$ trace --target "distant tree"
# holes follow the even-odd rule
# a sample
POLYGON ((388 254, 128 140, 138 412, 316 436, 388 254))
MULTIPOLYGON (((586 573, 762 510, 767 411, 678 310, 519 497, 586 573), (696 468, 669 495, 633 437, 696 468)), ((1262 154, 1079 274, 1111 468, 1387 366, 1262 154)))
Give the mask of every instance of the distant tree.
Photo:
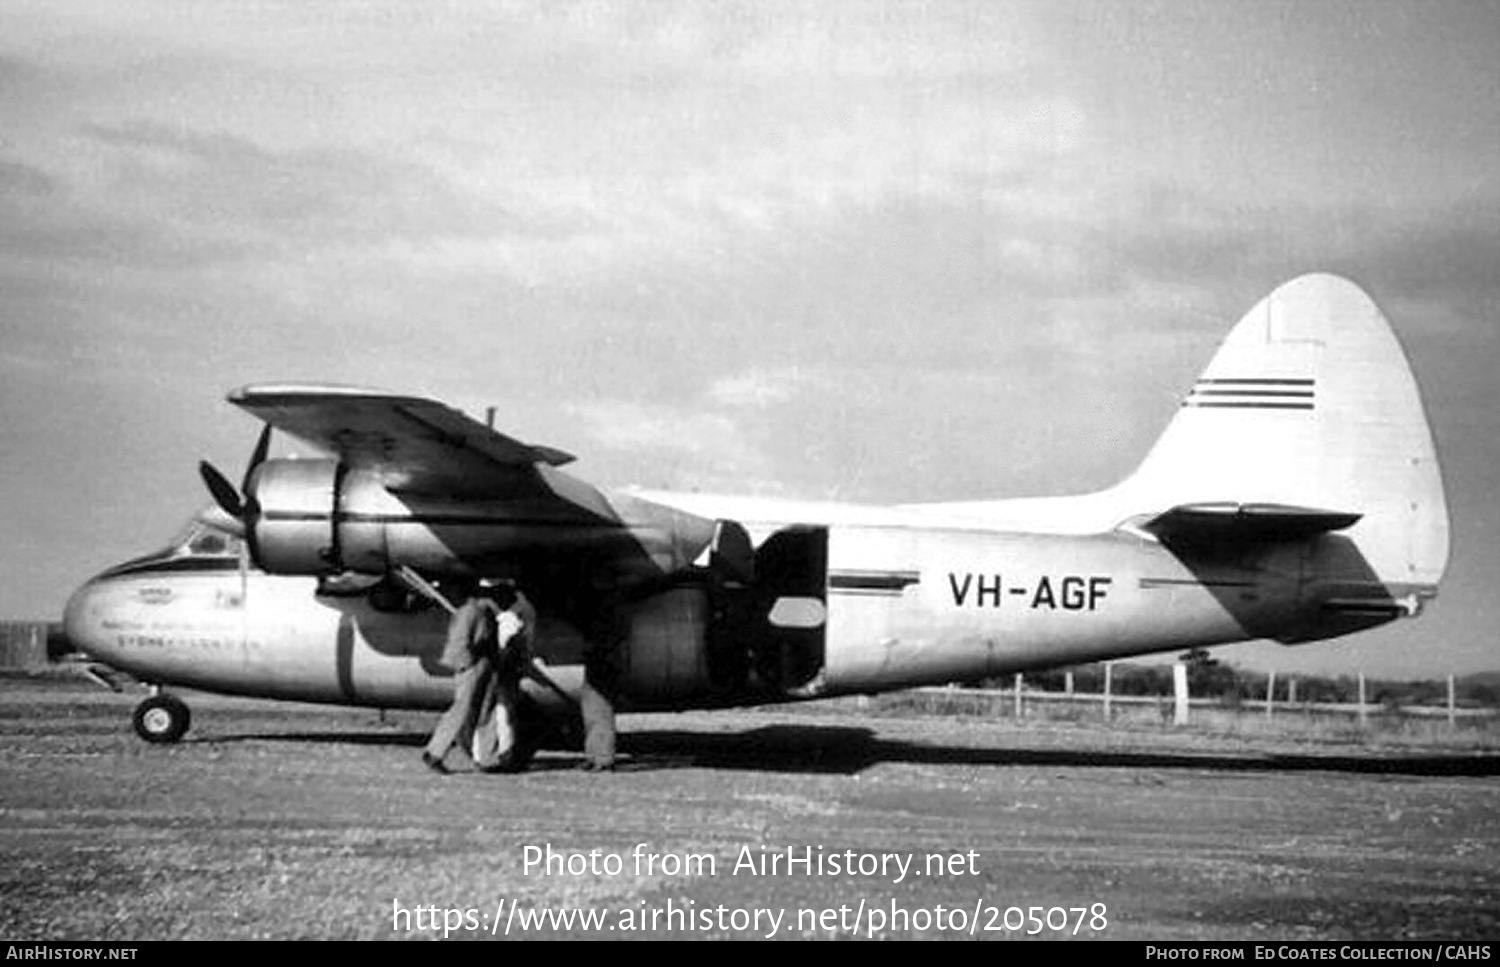
POLYGON ((1326 704, 1343 702, 1348 701, 1345 691, 1341 686, 1339 682, 1322 677, 1313 676, 1299 679, 1298 688, 1299 699, 1309 702, 1326 704))
POLYGON ((1172 672, 1168 666, 1155 666, 1116 665, 1113 674, 1113 689, 1116 694, 1131 696, 1163 696, 1172 694, 1172 672))
POLYGON ((1187 667, 1188 686, 1190 694, 1196 697, 1217 698, 1236 704, 1247 695, 1239 674, 1233 667, 1214 658, 1204 649, 1196 649, 1183 656, 1187 667))
POLYGON ((1051 691, 1063 691, 1065 684, 1065 670, 1059 668, 1026 674, 1026 683, 1028 687, 1040 690, 1051 691))
POLYGON ((1500 707, 1500 687, 1486 682, 1471 682, 1458 689, 1459 694, 1465 699, 1470 702, 1487 707, 1500 707))
POLYGON ((1104 666, 1100 664, 1094 664, 1075 670, 1075 688, 1081 690, 1092 692, 1102 692, 1104 683, 1104 666))

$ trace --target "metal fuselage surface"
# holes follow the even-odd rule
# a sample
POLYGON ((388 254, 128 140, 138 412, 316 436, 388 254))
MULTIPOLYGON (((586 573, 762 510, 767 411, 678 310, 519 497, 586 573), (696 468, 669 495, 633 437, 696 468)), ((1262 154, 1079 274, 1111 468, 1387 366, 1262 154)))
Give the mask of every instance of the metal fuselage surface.
MULTIPOLYGON (((821 526, 827 533, 826 572, 820 578, 825 610, 810 621, 822 631, 816 674, 792 688, 725 688, 711 672, 714 596, 690 577, 630 607, 630 634, 621 649, 621 707, 634 710, 699 707, 873 692, 998 675, 1028 669, 1281 634, 1314 617, 1303 572, 1308 550, 1298 544, 1188 565, 1156 541, 1133 533, 1049 534, 924 525, 909 515, 870 509, 821 526)), ((438 663, 447 616, 437 607, 383 607, 371 593, 325 594, 313 578, 265 574, 230 554, 196 555, 186 550, 109 571, 80 588, 67 606, 66 631, 85 653, 149 682, 271 698, 399 708, 441 708, 451 697, 451 674, 438 663)), ((546 672, 566 693, 578 691, 584 637, 568 620, 542 612, 533 649, 546 672)), ((749 527, 762 540, 788 523, 761 518, 749 527)), ((807 507, 788 506, 798 524, 832 516, 807 507)), ((533 699, 555 706, 557 696, 528 682, 533 699)))

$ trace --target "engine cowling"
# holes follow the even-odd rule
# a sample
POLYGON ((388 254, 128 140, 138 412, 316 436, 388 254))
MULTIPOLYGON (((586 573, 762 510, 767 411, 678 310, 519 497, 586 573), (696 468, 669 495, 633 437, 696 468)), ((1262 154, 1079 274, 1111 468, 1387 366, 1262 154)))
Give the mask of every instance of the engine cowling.
POLYGON ((261 463, 251 479, 248 490, 250 518, 246 533, 255 565, 271 573, 318 575, 341 571, 341 557, 336 524, 343 472, 338 460, 272 460, 261 463))
POLYGON ((542 521, 490 503, 395 498, 373 474, 352 470, 337 460, 269 460, 259 467, 250 487, 253 523, 248 530, 253 558, 260 568, 277 574, 324 575, 346 572, 381 574, 398 566, 409 566, 431 576, 471 576, 503 567, 503 559, 520 553, 535 542, 536 535, 523 533, 528 527, 569 530, 570 521, 542 521))
POLYGON ((380 574, 405 565, 433 578, 516 572, 535 556, 575 556, 580 560, 607 560, 623 577, 634 571, 646 575, 672 572, 688 566, 712 537, 712 524, 639 499, 617 497, 605 508, 612 516, 579 506, 557 494, 538 490, 511 498, 482 500, 390 493, 376 475, 330 459, 280 459, 261 462, 248 483, 247 539, 256 565, 269 573, 319 576, 345 572, 380 574))

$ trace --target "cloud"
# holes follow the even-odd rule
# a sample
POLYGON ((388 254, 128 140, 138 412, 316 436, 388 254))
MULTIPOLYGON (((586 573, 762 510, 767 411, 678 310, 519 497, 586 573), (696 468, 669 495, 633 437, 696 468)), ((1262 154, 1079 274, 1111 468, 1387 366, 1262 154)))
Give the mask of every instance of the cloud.
MULTIPOLYGON (((830 391, 829 383, 802 367, 768 367, 749 370, 712 380, 696 396, 679 393, 669 402, 649 402, 642 398, 608 397, 593 401, 564 404, 565 412, 582 421, 585 434, 606 451, 607 469, 636 483, 673 488, 765 493, 783 492, 788 476, 787 458, 795 456, 795 447, 786 447, 787 435, 777 432, 790 407, 804 403, 804 394, 817 383, 815 398, 830 391)), ((595 453, 594 447, 586 443, 581 452, 595 453)))
POLYGON ((16 195, 22 195, 34 197, 45 197, 54 193, 57 181, 39 167, 22 162, 0 159, 0 196, 9 197, 16 195))
POLYGON ((811 377, 799 367, 786 367, 773 370, 758 369, 716 380, 707 391, 708 398, 714 402, 730 408, 763 410, 773 405, 788 402, 811 377))
POLYGON ((325 250, 424 277, 506 273, 528 286, 610 283, 653 270, 698 270, 731 253, 817 233, 896 195, 965 196, 977 181, 1048 165, 1076 150, 1088 126, 1077 104, 1062 96, 1020 90, 1014 79, 1037 59, 1018 20, 971 7, 894 7, 875 22, 860 5, 838 6, 812 18, 793 5, 486 6, 455 21, 375 7, 365 16, 331 16, 288 6, 249 29, 232 7, 188 21, 140 9, 101 12, 68 7, 65 21, 21 14, 12 32, 25 56, 8 57, 13 72, 49 78, 44 92, 33 83, 12 107, 31 133, 29 162, 65 189, 65 203, 10 230, 18 250, 35 244, 55 254, 158 265, 297 258, 325 250))
POLYGON ((780 489, 773 472, 773 462, 741 422, 726 414, 689 405, 681 406, 616 399, 566 405, 567 413, 583 421, 585 432, 609 452, 591 455, 589 463, 624 482, 671 489, 754 492, 780 489))
POLYGON ((88 125, 82 134, 104 150, 99 158, 108 190, 127 192, 141 199, 142 213, 168 217, 180 226, 201 233, 228 233, 260 239, 276 247, 314 245, 335 240, 346 244, 388 240, 502 235, 524 229, 512 213, 458 190, 429 169, 396 156, 349 148, 268 149, 245 137, 225 133, 183 130, 146 120, 114 125, 88 125))
POLYGON ((270 151, 236 135, 178 130, 147 121, 115 125, 86 125, 73 139, 73 158, 53 170, 7 160, 0 178, 21 190, 7 191, 2 206, 7 217, 0 242, 10 252, 124 265, 193 267, 216 262, 296 256, 322 245, 505 230, 515 224, 504 212, 473 205, 415 166, 346 150, 270 151))

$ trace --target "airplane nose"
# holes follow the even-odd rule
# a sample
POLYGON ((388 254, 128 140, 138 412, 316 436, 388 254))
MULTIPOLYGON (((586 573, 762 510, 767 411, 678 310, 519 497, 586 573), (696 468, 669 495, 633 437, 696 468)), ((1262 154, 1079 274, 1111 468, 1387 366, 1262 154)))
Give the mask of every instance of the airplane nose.
POLYGON ((102 630, 98 617, 99 581, 95 579, 89 581, 73 592, 64 608, 63 623, 64 633, 73 648, 95 659, 103 659, 100 634, 102 630))

